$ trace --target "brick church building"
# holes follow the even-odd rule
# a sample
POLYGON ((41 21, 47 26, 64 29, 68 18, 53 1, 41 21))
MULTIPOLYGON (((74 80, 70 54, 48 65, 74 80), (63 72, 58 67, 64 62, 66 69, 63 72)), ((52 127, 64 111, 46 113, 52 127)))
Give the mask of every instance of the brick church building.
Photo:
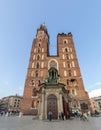
POLYGON ((57 35, 57 55, 55 56, 51 56, 49 52, 49 36, 48 31, 45 25, 43 23, 37 30, 36 36, 34 40, 33 39, 32 47, 30 55, 29 63, 26 77, 22 102, 21 111, 25 114, 36 115, 41 119, 47 119, 49 111, 51 111, 54 119, 58 119, 59 112, 63 112, 66 118, 71 112, 76 111, 89 111, 89 99, 88 94, 85 90, 82 77, 81 74, 75 49, 73 39, 73 37, 71 33, 66 34, 62 33, 57 35))

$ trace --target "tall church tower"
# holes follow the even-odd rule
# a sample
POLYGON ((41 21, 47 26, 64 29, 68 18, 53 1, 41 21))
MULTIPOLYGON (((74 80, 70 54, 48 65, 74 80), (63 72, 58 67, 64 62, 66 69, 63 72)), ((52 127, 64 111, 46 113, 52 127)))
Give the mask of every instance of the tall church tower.
POLYGON ((71 99, 72 110, 73 109, 78 108, 83 110, 88 108, 88 105, 87 105, 89 101, 87 100, 89 100, 87 92, 85 92, 83 81, 80 70, 77 57, 76 54, 76 53, 73 40, 72 35, 71 33, 66 34, 62 33, 63 34, 58 34, 57 38, 58 42, 58 47, 59 63, 60 63, 59 67, 60 67, 59 71, 60 77, 60 81, 66 85, 66 88, 69 93, 69 95, 71 99))
POLYGON ((70 116, 71 111, 88 111, 89 109, 89 98, 87 92, 85 92, 85 88, 84 87, 82 78, 77 58, 73 40, 72 35, 71 33, 66 34, 62 33, 57 35, 57 56, 50 56, 49 51, 49 37, 48 32, 46 27, 43 23, 37 30, 36 38, 33 41, 32 46, 29 63, 25 84, 23 98, 22 105, 21 109, 24 114, 34 114, 38 115, 41 119, 47 119, 48 117, 48 112, 51 110, 53 114, 54 119, 57 119, 60 111, 64 112, 64 113, 66 117, 68 112, 70 116))
MULTIPOLYGON (((37 30, 36 38, 33 40, 31 53, 30 56, 29 64, 26 78, 24 90, 23 100, 22 104, 22 108, 21 108, 23 112, 27 113, 31 113, 32 114, 31 109, 36 108, 36 107, 39 102, 39 96, 41 96, 37 94, 37 92, 39 89, 39 84, 45 81, 46 75, 47 77, 47 72, 48 68, 47 57, 49 54, 49 37, 46 26, 43 23, 37 30)), ((35 114, 37 111, 37 109, 35 109, 34 112, 35 114)))

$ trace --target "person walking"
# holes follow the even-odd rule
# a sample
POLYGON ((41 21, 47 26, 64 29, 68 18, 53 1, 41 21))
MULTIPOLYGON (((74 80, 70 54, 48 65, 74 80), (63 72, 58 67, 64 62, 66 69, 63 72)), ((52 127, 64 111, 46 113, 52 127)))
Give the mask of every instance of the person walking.
POLYGON ((61 112, 59 112, 59 119, 61 119, 61 112))
POLYGON ((64 113, 62 111, 61 114, 62 120, 64 120, 64 113))
POLYGON ((86 121, 88 121, 88 117, 86 112, 83 114, 86 121))
POLYGON ((52 112, 50 110, 48 114, 49 120, 50 122, 52 119, 52 112))
POLYGON ((20 110, 19 114, 19 118, 21 118, 23 114, 20 110))

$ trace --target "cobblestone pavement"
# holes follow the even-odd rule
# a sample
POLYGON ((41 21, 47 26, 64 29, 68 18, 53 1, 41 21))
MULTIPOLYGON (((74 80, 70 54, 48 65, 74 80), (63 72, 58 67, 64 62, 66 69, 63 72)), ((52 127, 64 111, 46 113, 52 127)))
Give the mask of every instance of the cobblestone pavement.
POLYGON ((101 117, 89 117, 89 121, 82 121, 78 119, 64 120, 65 121, 59 120, 52 120, 51 122, 47 120, 43 120, 33 119, 33 117, 31 116, 24 116, 20 118, 18 117, 0 117, 0 130, 75 130, 73 129, 78 130, 101 130, 101 117))

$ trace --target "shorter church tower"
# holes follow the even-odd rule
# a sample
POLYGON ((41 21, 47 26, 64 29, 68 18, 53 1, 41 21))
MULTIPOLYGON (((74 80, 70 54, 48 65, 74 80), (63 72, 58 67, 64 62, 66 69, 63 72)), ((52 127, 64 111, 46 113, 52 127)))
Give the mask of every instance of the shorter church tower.
POLYGON ((66 34, 62 33, 57 35, 57 55, 55 56, 51 56, 49 52, 49 35, 46 27, 43 23, 37 30, 36 36, 34 40, 33 40, 29 63, 25 83, 23 98, 22 105, 21 109, 24 114, 37 115, 42 119, 47 119, 48 117, 48 113, 50 110, 53 114, 53 118, 58 120, 58 116, 60 112, 63 112, 67 118, 67 115, 70 116, 71 112, 76 111, 89 111, 89 98, 87 93, 85 90, 77 58, 73 40, 73 37, 71 33, 66 34))

